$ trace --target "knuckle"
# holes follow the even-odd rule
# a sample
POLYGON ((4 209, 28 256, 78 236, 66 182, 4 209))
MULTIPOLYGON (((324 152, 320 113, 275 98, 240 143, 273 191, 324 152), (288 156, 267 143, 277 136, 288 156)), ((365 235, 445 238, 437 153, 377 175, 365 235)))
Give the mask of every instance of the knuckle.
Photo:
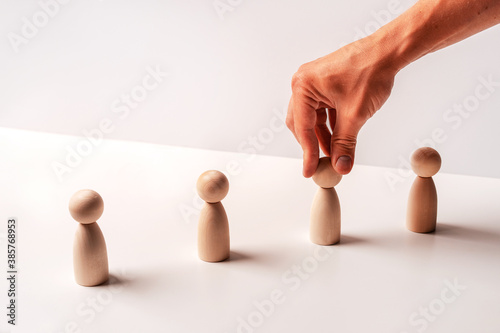
POLYGON ((304 68, 304 65, 302 65, 297 72, 293 75, 292 80, 292 91, 296 91, 301 89, 310 84, 311 80, 311 75, 310 75, 308 70, 304 68))
POLYGON ((299 72, 297 72, 293 75, 291 83, 292 91, 298 90, 297 89, 298 87, 302 85, 303 79, 303 74, 299 72))
POLYGON ((345 135, 342 137, 334 138, 333 141, 334 145, 339 148, 345 151, 354 151, 357 141, 356 137, 351 135, 345 135))

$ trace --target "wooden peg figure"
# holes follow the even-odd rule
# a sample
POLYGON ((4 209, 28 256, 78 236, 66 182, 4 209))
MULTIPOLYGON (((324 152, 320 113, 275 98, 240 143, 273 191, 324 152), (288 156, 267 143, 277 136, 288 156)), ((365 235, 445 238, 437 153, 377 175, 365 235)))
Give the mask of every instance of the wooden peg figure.
POLYGON ((319 187, 312 204, 310 226, 310 238, 312 242, 321 245, 332 245, 340 242, 341 220, 341 212, 339 200, 337 193, 334 187, 341 181, 342 175, 338 174, 333 168, 329 157, 322 157, 319 161, 318 166, 315 173, 312 177, 314 181, 319 187))
POLYGON ((94 286, 99 285, 107 281, 109 277, 109 273, 107 251, 105 240, 100 228, 96 222, 102 215, 104 208, 104 204, 100 195, 96 191, 85 189, 77 192, 72 196, 69 202, 69 210, 71 215, 79 224, 75 235, 73 251, 74 274, 76 282, 83 286, 94 286))
POLYGON ((410 160, 412 169, 417 175, 410 190, 408 202, 406 223, 408 230, 419 233, 426 233, 434 231, 436 227, 437 213, 437 194, 435 185, 432 178, 439 170, 441 166, 441 158, 439 154, 435 149, 428 147, 424 147, 416 150, 412 155, 410 160))
POLYGON ((226 176, 222 172, 214 170, 209 170, 200 175, 197 182, 197 190, 199 195, 205 202, 200 214, 198 228, 198 255, 201 260, 209 262, 217 262, 225 260, 230 256, 230 238, 228 220, 224 207, 220 201, 227 195, 229 188, 229 182, 226 176))

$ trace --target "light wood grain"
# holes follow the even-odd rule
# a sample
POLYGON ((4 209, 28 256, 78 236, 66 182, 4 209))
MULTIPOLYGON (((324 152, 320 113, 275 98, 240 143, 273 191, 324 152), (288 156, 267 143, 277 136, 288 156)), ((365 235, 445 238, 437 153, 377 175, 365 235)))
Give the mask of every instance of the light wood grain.
POLYGON ((96 192, 92 190, 88 189, 84 189, 76 192, 71 198, 69 202, 69 210, 71 215, 77 222, 86 224, 93 223, 98 220, 101 216, 104 209, 104 205, 102 197, 96 192))
POLYGON ((325 189, 320 187, 315 195, 311 209, 310 232, 310 238, 313 243, 320 245, 332 245, 339 242, 341 233, 341 210, 338 196, 336 190, 333 188, 329 188, 325 189))
POLYGON ((434 231, 436 227, 437 215, 437 191, 433 180, 430 176, 425 178, 417 176, 410 190, 408 202, 406 223, 408 230, 419 233, 426 233, 434 231))
POLYGON ((109 273, 107 251, 105 240, 100 228, 96 222, 88 224, 83 224, 79 223, 75 235, 73 251, 74 273, 76 282, 83 286, 94 286, 99 285, 107 281, 109 277, 109 273))
POLYGON ((215 170, 209 170, 200 175, 198 179, 196 184, 198 193, 201 198, 205 201, 211 203, 215 203, 221 201, 227 194, 229 190, 229 182, 226 176, 222 172, 215 170))
POLYGON ((104 209, 104 204, 101 196, 95 191, 89 189, 85 189, 76 192, 70 199, 69 204, 69 210, 72 217, 79 223, 75 235, 73 249, 73 259, 75 280, 79 284, 85 286, 95 286, 103 283, 107 281, 109 277, 109 273, 107 251, 105 240, 99 225, 95 221, 101 217, 104 209))
POLYGON ((323 188, 332 188, 338 184, 342 180, 342 175, 336 172, 333 168, 330 157, 323 157, 319 159, 317 168, 314 175, 312 177, 313 181, 319 186, 323 188))
POLYGON ((230 256, 230 238, 228 220, 225 210, 221 202, 216 203, 205 203, 200 214, 198 226, 198 253, 201 260, 209 262, 217 262, 225 260, 230 256))
POLYGON ((423 147, 416 150, 411 156, 410 160, 411 166, 413 170, 418 176, 423 177, 431 177, 435 175, 439 170, 441 166, 441 158, 439 153, 434 149, 430 147, 423 147))

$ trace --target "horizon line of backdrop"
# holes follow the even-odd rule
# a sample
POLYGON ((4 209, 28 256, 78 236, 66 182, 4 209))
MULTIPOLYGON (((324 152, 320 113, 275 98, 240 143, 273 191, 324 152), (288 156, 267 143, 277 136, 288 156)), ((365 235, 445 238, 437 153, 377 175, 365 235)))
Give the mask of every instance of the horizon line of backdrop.
MULTIPOLYGON (((81 136, 97 130, 102 122, 110 121, 113 128, 103 135, 107 138, 139 141, 180 146, 290 157, 302 157, 301 148, 283 123, 291 91, 290 86, 291 77, 301 64, 318 58, 370 33, 397 16, 416 2, 407 0, 307 1, 245 1, 241 0, 141 1, 94 0, 86 1, 41 0, 37 1, 5 2, 0 3, 0 59, 1 73, 0 126, 81 136)), ((406 164, 413 150, 424 145, 435 146, 443 158, 442 172, 500 178, 500 154, 494 147, 500 140, 497 126, 500 122, 500 27, 496 26, 453 46, 422 58, 401 71, 397 76, 392 95, 382 108, 363 128, 358 139, 356 163, 376 166, 399 167, 406 164)))

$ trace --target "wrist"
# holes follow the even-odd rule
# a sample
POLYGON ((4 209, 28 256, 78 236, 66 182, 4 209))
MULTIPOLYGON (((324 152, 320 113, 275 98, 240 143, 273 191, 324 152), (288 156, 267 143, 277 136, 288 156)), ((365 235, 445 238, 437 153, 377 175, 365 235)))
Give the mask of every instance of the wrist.
POLYGON ((422 50, 422 45, 418 45, 416 36, 407 28, 403 28, 401 29, 392 25, 387 25, 378 30, 373 34, 369 36, 378 62, 384 69, 389 69, 395 74, 405 67, 425 54, 425 50, 422 50))

